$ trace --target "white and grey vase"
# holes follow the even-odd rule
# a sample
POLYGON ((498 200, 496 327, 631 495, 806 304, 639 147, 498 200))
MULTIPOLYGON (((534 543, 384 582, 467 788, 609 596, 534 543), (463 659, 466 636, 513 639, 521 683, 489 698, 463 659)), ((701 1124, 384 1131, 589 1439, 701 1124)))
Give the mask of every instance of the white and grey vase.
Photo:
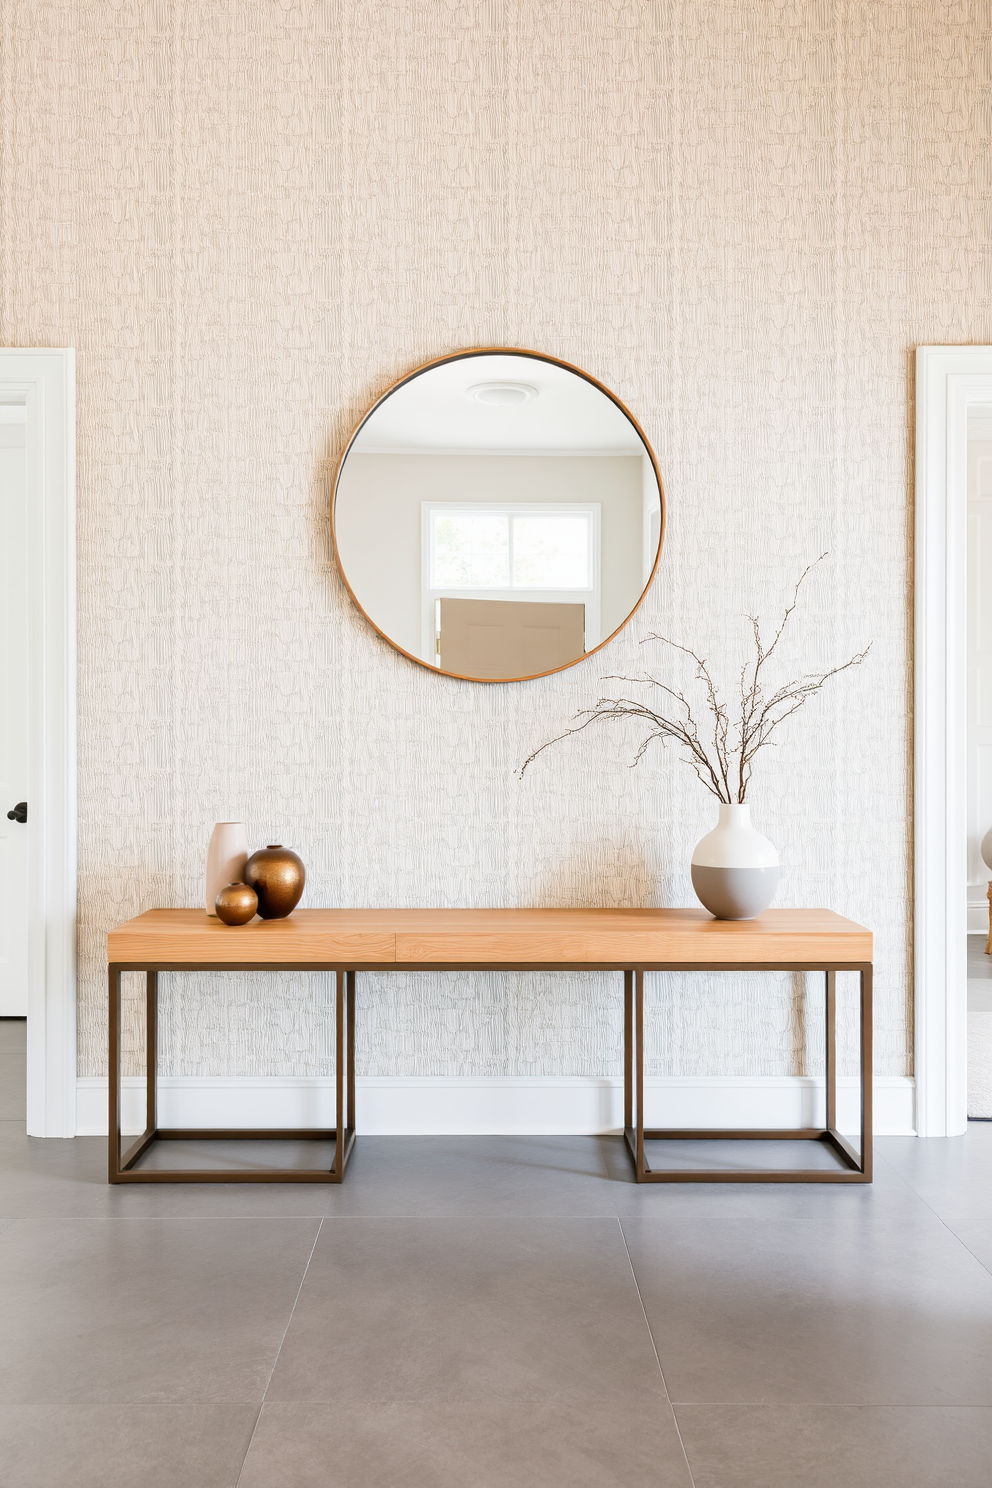
POLYGON ((718 825, 697 843, 691 859, 691 874, 693 887, 700 902, 719 920, 749 919, 761 913, 771 902, 777 890, 780 876, 779 858, 774 845, 751 826, 749 804, 720 804, 718 825))
POLYGON ((216 916, 215 902, 218 893, 228 885, 242 880, 248 856, 248 847, 245 824, 238 822, 220 822, 215 824, 208 848, 205 878, 205 905, 208 916, 216 916))

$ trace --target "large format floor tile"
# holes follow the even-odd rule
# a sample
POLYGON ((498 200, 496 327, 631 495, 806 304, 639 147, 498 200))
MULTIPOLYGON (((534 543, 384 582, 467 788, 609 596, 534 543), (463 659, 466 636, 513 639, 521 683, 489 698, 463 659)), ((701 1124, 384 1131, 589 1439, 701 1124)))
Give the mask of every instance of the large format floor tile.
POLYGON ((0 1018, 0 1054, 15 1053, 22 1055, 22 1061, 27 1048, 26 1033, 26 1019, 20 1018, 0 1018))
POLYGON ((992 1409, 947 1407, 787 1406, 681 1405, 676 1412, 696 1488, 858 1488, 987 1488, 992 1472, 992 1409))
POLYGON ((972 1221, 956 1221, 950 1228, 957 1237, 985 1267, 988 1271, 992 1272, 992 1222, 972 1221))
POLYGON ((649 1403, 663 1399, 662 1382, 617 1219, 548 1220, 327 1219, 323 1224, 301 1294, 266 1397, 267 1401, 327 1402, 346 1408, 347 1402, 533 1400, 555 1395, 599 1401, 638 1400, 649 1403))
POLYGON ((934 1216, 928 1214, 909 1226, 896 1218, 847 1222, 634 1219, 622 1221, 633 1265, 672 1401, 911 1405, 992 1405, 992 1276, 934 1216))
MULTIPOLYGON (((78 1137, 71 1141, 25 1137, 23 1124, 0 1123, 0 1217, 25 1218, 60 1218, 224 1216, 302 1216, 319 1218, 326 1212, 329 1188, 322 1185, 290 1184, 244 1184, 221 1185, 189 1184, 109 1185, 107 1179, 107 1143, 104 1137, 78 1137)), ((227 1143, 227 1147, 252 1148, 251 1143, 227 1143)), ((170 1147, 184 1144, 162 1144, 168 1157, 170 1147)), ((216 1144, 204 1143, 203 1148, 213 1149, 216 1144)))
POLYGON ((535 1488, 693 1488, 678 1433, 667 1401, 646 1410, 615 1401, 600 1405, 556 1399, 529 1401, 476 1401, 468 1405, 443 1402, 375 1405, 265 1405, 251 1445, 238 1488, 535 1488))
POLYGON ((311 1254, 319 1221, 302 1219, 204 1219, 130 1220, 13 1221, 0 1236, 0 1400, 6 1403, 260 1403, 311 1254))
POLYGON ((235 1488, 258 1412, 255 1406, 0 1405, 0 1473, 4 1488, 235 1488))
POLYGON ((959 1137, 918 1139, 911 1137, 878 1139, 877 1148, 883 1157, 943 1220, 953 1225, 955 1221, 992 1221, 992 1122, 977 1122, 968 1123, 967 1134, 959 1137))
POLYGON ((593 1137, 516 1137, 508 1136, 450 1137, 358 1137, 344 1183, 329 1195, 328 1213, 341 1215, 450 1217, 497 1216, 616 1216, 600 1140, 593 1137))
POLYGON ((24 1124, 26 1117, 26 1076, 24 1055, 19 1052, 0 1052, 0 1121, 24 1124))

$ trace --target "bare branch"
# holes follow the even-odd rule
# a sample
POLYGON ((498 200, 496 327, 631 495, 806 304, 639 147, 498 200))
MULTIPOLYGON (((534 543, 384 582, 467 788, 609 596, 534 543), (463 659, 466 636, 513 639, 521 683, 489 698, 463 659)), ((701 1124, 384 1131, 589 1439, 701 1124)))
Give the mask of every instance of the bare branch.
POLYGON ((776 650, 785 633, 792 615, 796 608, 803 583, 814 568, 827 557, 825 551, 802 571, 794 587, 792 596, 770 645, 766 649, 762 639, 759 619, 753 615, 748 617, 751 623, 756 655, 751 677, 751 686, 745 690, 744 683, 746 668, 742 673, 741 719, 739 727, 738 750, 739 760, 738 801, 743 802, 746 789, 746 782, 742 772, 756 718, 762 708, 763 700, 761 677, 763 669, 776 650))
POLYGON ((693 665, 709 721, 706 742, 702 737, 687 693, 648 673, 638 677, 607 675, 601 681, 617 681, 632 686, 654 689, 662 699, 655 708, 631 696, 600 697, 593 708, 581 710, 570 727, 538 748, 520 765, 520 778, 543 751, 598 722, 632 720, 647 727, 630 765, 635 768, 653 742, 673 743, 683 751, 701 783, 722 802, 744 802, 752 776, 754 759, 760 749, 773 742, 772 735, 822 689, 829 680, 865 661, 870 648, 821 673, 807 673, 792 681, 769 689, 765 681, 765 670, 782 641, 798 603, 801 588, 812 570, 828 555, 823 554, 801 573, 779 624, 769 643, 764 642, 758 616, 749 615, 755 658, 742 666, 738 681, 740 714, 732 743, 729 709, 721 697, 707 660, 691 648, 654 632, 641 642, 659 642, 686 657, 693 665))
POLYGON ((641 643, 657 641, 667 645, 690 657, 695 664, 697 680, 703 681, 706 692, 706 700, 713 719, 712 745, 716 762, 716 771, 719 775, 728 803, 730 799, 729 777, 730 769, 729 746, 729 712, 720 698, 706 660, 702 658, 693 650, 657 633, 650 633, 641 643))

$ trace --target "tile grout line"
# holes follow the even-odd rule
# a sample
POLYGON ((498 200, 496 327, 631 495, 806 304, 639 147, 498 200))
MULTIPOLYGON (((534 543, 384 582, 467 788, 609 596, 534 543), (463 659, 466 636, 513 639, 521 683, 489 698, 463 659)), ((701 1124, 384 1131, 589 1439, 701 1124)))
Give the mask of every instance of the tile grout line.
POLYGON ((596 1138, 598 1155, 609 1190, 611 1201, 614 1207, 614 1215, 619 1223, 620 1217, 615 1195, 615 1181, 610 1170, 608 1155, 608 1150, 605 1146, 601 1136, 596 1138))
POLYGON ((695 1488, 695 1482, 676 1412, 668 1387, 653 1331, 649 1322, 624 1232, 622 1221, 618 1214, 617 1221, 638 1299, 658 1366, 666 1396, 668 1400, 688 1473, 691 1488, 695 1488))
POLYGON ((891 1163, 886 1160, 882 1154, 874 1152, 874 1158, 890 1169, 941 1225, 952 1238, 957 1242, 992 1276, 992 1267, 982 1260, 956 1232, 948 1221, 932 1206, 927 1198, 891 1163))
POLYGON ((947 1227, 948 1231, 965 1249, 989 1274, 992 1278, 992 1265, 985 1261, 953 1230, 947 1225, 945 1221, 941 1221, 947 1227))
POLYGON ((314 1239, 283 1333, 281 1337, 264 1387, 250 1438, 242 1462, 235 1488, 240 1485, 244 1469, 257 1429, 268 1388, 270 1384, 296 1310, 305 1281, 326 1215, 320 1217, 314 1239))

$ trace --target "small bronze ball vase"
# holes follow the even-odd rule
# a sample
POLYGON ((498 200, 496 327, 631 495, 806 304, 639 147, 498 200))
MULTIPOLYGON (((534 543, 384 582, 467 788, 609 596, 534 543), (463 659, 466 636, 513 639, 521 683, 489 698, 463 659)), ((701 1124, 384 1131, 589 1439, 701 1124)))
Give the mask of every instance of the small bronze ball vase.
POLYGON ((230 883, 216 895, 215 907, 216 915, 226 925, 242 925, 248 923, 256 914, 258 906, 258 898, 253 889, 243 882, 230 883))
POLYGON ((286 918, 298 904, 305 886, 305 868, 300 856, 281 845, 269 845, 248 857, 244 875, 245 881, 255 892, 258 900, 258 915, 264 919, 286 918))

